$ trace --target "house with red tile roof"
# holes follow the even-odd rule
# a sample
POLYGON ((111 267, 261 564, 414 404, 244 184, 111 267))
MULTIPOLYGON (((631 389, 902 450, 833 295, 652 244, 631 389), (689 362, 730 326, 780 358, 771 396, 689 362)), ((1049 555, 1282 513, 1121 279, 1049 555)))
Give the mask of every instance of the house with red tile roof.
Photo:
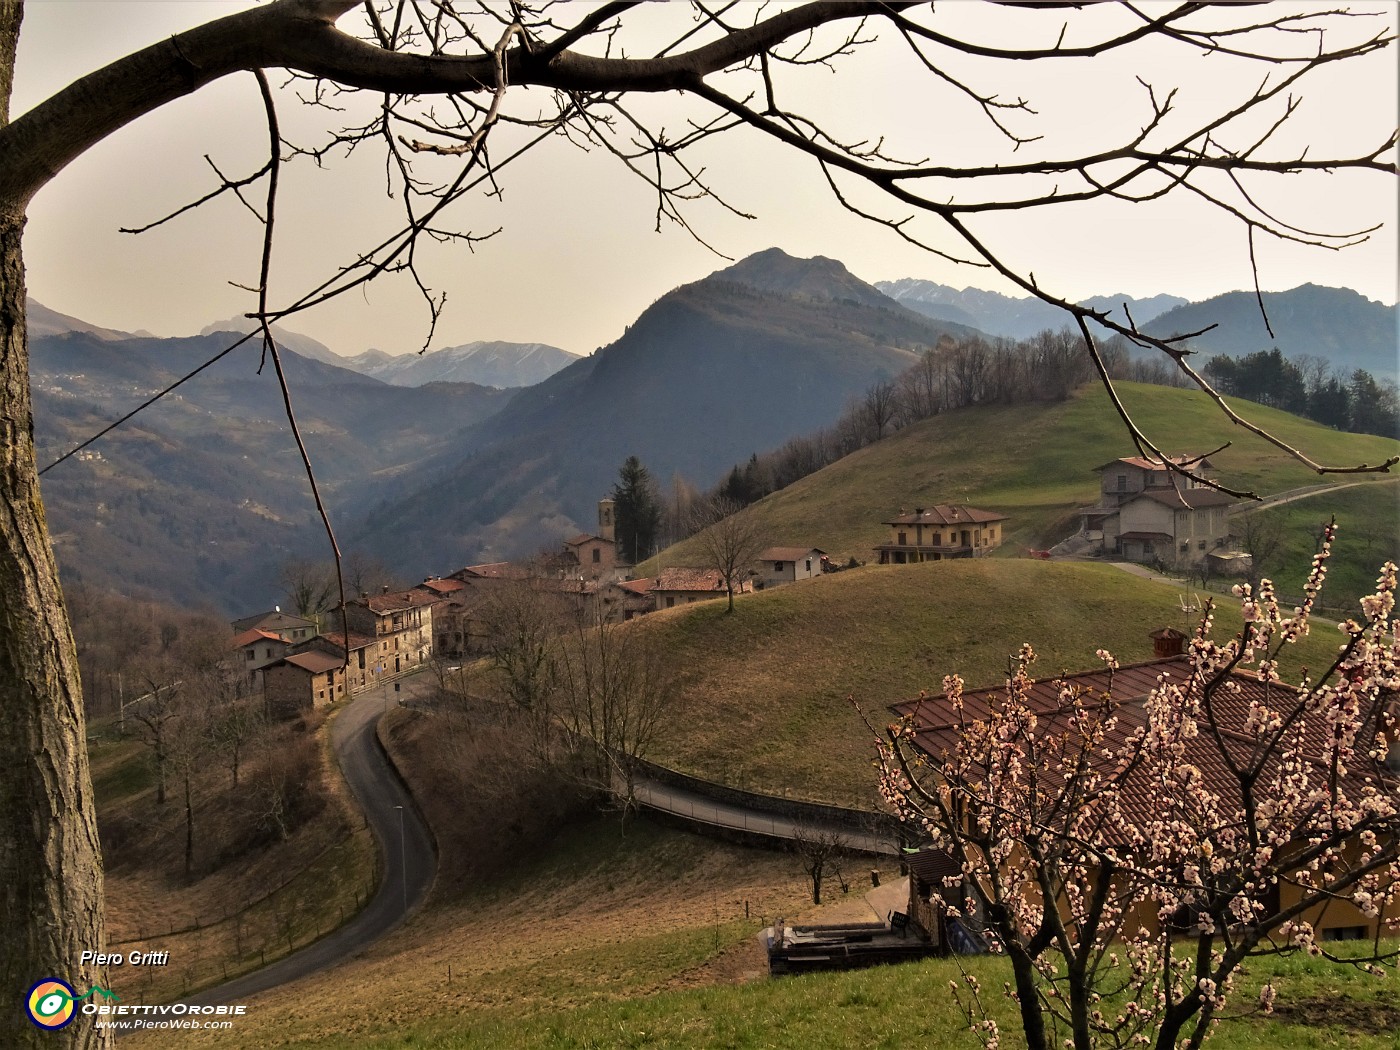
POLYGON ((654 610, 656 606, 652 590, 655 580, 648 578, 633 580, 616 581, 600 585, 596 596, 605 622, 624 622, 654 610))
MULTIPOLYGON (((1119 761, 1115 754, 1147 724, 1146 700, 1161 685, 1187 686, 1193 674, 1189 658, 1181 653, 1185 635, 1167 628, 1153 634, 1158 659, 1112 669, 1104 668, 1038 680, 1031 685, 1024 701, 1037 718, 1037 736, 1047 740, 1062 731, 1071 736, 1075 708, 1062 701, 1065 688, 1089 697, 1114 699, 1113 719, 1106 737, 1093 753, 1102 756, 1107 777, 1119 761)), ((1257 704, 1288 708, 1282 695, 1298 696, 1294 688, 1240 671, 1230 674, 1230 686, 1212 694, 1214 733, 1205 731, 1182 738, 1187 760, 1200 774, 1202 791, 1221 800, 1225 813, 1240 805, 1240 783, 1231 768, 1249 768, 1256 756, 1258 733, 1250 728, 1251 712, 1257 704)), ((935 772, 946 764, 962 742, 964 724, 984 718, 1005 700, 1006 685, 962 692, 960 708, 946 694, 924 696, 892 706, 896 716, 912 718, 912 744, 935 772)), ((1367 916, 1343 898, 1302 916, 1316 926, 1318 940, 1366 939, 1391 929, 1384 917, 1367 916)), ((1118 810, 1130 824, 1149 828, 1162 812, 1161 786, 1145 774, 1132 774, 1119 785, 1118 810)), ((923 904, 915 900, 915 882, 911 882, 910 915, 931 934, 940 917, 939 882, 960 872, 956 865, 947 869, 948 856, 934 851, 925 860, 933 869, 917 888, 923 904)), ((1388 759, 1376 761, 1359 760, 1341 776, 1341 789, 1355 799, 1376 779, 1393 780, 1399 765, 1395 748, 1388 759)), ((1299 758, 1315 764, 1320 784, 1332 774, 1323 759, 1322 735, 1332 731, 1325 719, 1308 719, 1299 758)), ((1054 792, 1059 768, 1052 763, 1038 769, 1040 789, 1054 792)), ((1299 899, 1297 886, 1280 885, 1274 908, 1299 899)), ((1281 758, 1275 754, 1262 767, 1261 784, 1277 770, 1281 758)), ((1370 699, 1371 704, 1395 704, 1394 694, 1370 699)), ((1155 912, 1135 920, 1151 928, 1156 921, 1155 912)))
POLYGON ((292 644, 299 643, 315 636, 318 626, 315 620, 282 612, 278 606, 274 610, 234 620, 231 624, 233 632, 238 635, 249 630, 261 630, 275 635, 292 644))
POLYGON ((228 646, 235 652, 234 663, 240 678, 246 682, 246 687, 255 692, 262 689, 262 669, 281 659, 294 645, 275 633, 257 628, 250 628, 234 635, 228 646))
MULTIPOLYGON (((672 567, 661 569, 651 586, 651 592, 656 609, 660 610, 710 599, 726 597, 728 593, 723 576, 718 570, 704 568, 672 567)), ((736 584, 735 594, 752 592, 752 583, 746 580, 736 584)))
POLYGON ((963 505, 938 504, 928 507, 918 507, 911 513, 902 513, 884 522, 891 529, 889 541, 874 548, 880 564, 906 564, 986 556, 1003 543, 1006 515, 963 505))
POLYGON ((1238 500, 1207 485, 1200 478, 1185 476, 1168 465, 1188 468, 1198 475, 1207 476, 1214 467, 1205 457, 1173 456, 1165 460, 1126 456, 1094 469, 1100 474, 1100 496, 1097 504, 1080 508, 1081 534, 1098 553, 1130 561, 1188 567, 1198 564, 1211 553, 1233 549, 1234 542, 1228 519, 1229 507, 1238 500))

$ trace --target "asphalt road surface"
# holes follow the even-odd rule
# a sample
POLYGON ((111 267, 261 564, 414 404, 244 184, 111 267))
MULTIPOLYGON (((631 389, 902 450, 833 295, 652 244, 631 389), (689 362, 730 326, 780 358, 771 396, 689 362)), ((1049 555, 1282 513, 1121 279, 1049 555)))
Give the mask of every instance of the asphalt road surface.
POLYGON ((375 896, 354 918, 320 940, 269 965, 183 1000, 192 1004, 238 1003, 262 991, 295 981, 357 955, 405 920, 425 899, 438 867, 431 835, 414 808, 408 792, 387 759, 374 733, 377 720, 397 697, 410 698, 434 685, 431 675, 420 675, 400 683, 402 692, 395 694, 392 683, 355 698, 332 722, 332 742, 345 779, 366 816, 378 845, 383 879, 375 896))

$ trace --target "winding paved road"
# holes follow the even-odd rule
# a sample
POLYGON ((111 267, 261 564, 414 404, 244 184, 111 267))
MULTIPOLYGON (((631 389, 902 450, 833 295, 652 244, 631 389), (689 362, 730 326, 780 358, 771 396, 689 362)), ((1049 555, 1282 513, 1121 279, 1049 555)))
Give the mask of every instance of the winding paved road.
MULTIPOLYGON (((378 844, 384 878, 371 902, 348 922, 316 942, 269 965, 183 1000, 192 1004, 236 1003, 267 989, 289 983, 353 957, 400 924, 425 900, 438 868, 433 840, 397 773, 389 763, 376 737, 376 722, 387 706, 385 690, 375 689, 354 700, 333 719, 331 730, 334 750, 349 787, 364 812, 378 844)), ((431 676, 421 675, 400 683, 405 700, 429 689, 433 683, 431 676)))

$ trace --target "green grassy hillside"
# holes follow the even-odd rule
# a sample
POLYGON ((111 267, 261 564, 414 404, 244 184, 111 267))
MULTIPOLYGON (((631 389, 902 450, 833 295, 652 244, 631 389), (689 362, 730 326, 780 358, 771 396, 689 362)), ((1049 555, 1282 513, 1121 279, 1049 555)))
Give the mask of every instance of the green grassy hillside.
MULTIPOLYGON (((654 634, 676 664, 683 682, 684 705, 651 753, 656 760, 710 779, 756 790, 873 808, 875 795, 869 735, 846 697, 853 694, 879 726, 888 718, 884 708, 921 690, 941 691, 943 675, 958 672, 972 686, 996 685, 1004 678, 1008 658, 1027 640, 1037 648, 1041 677, 1098 666, 1094 650, 1107 647, 1123 664, 1152 658, 1149 632, 1166 624, 1188 630, 1194 619, 1181 612, 1177 588, 1139 578, 1106 564, 985 559, 902 566, 870 566, 741 597, 731 617, 719 601, 653 614, 636 623, 654 634)), ((1336 643, 1323 628, 1309 639, 1305 662, 1320 667, 1336 643)), ((1234 632, 1241 621, 1227 600, 1216 620, 1218 631, 1234 632)))
POLYGON ((1277 522, 1281 541, 1277 551, 1261 563, 1260 573, 1273 579, 1281 596, 1298 601, 1322 525, 1334 518, 1338 527, 1327 582, 1327 606, 1351 608, 1361 595, 1373 593, 1379 566, 1386 560, 1400 561, 1400 480, 1394 478, 1318 494, 1255 512, 1263 522, 1277 522))
MULTIPOLYGON (((1075 508, 1096 501, 1099 481, 1094 468, 1120 456, 1136 454, 1101 388, 1091 385, 1067 402, 1040 405, 982 406, 954 411, 914 425, 762 500, 744 512, 757 517, 770 544, 817 546, 840 559, 870 560, 873 546, 888 537, 882 518, 919 505, 964 503, 1009 514, 1004 555, 1023 555, 1025 547, 1047 547, 1076 528, 1075 508)), ((1325 481, 1273 447, 1234 426, 1199 392, 1124 382, 1119 389, 1132 416, 1160 447, 1172 452, 1206 452, 1233 440, 1233 446, 1213 457, 1221 481, 1265 495, 1325 481)), ((1400 442, 1383 438, 1337 432, 1286 413, 1245 402, 1231 402, 1246 416, 1325 465, 1340 466, 1379 462, 1400 452, 1400 442)), ((699 564, 702 560, 691 540, 638 567, 641 576, 660 565, 699 564)))

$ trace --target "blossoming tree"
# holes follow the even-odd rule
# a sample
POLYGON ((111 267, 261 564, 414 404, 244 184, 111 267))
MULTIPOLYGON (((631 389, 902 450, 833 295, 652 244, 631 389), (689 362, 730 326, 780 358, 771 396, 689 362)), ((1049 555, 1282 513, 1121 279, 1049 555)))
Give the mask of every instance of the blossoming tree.
MULTIPOLYGON (((1128 669, 1101 650, 1102 671, 1041 683, 1030 677, 1034 651, 1024 646, 1003 689, 972 694, 955 675, 944 680, 945 694, 904 705, 904 718, 877 736, 880 782, 885 799, 961 867, 942 892, 951 913, 984 925, 988 942, 1009 958, 1013 979, 1006 992, 1016 1002, 1028 1047, 1201 1046, 1218 1019, 1240 1011, 1230 994, 1239 965, 1255 954, 1304 951, 1373 970, 1397 953, 1381 937, 1400 920, 1400 815, 1389 749, 1400 676, 1395 611, 1396 566, 1386 563, 1360 617, 1340 623, 1340 646, 1329 667, 1287 685, 1280 677, 1280 655, 1310 631, 1332 541, 1331 527, 1310 572, 1304 605, 1282 610, 1269 582, 1236 588, 1246 625, 1226 642, 1213 637, 1214 610, 1209 605, 1182 658, 1128 669), (1321 931, 1367 936, 1366 950, 1336 956, 1321 931)), ((973 977, 954 992, 972 1027, 990 1048, 999 1045, 999 1030, 973 977)), ((1267 985, 1252 1009, 1271 1009, 1274 989, 1267 985)))

